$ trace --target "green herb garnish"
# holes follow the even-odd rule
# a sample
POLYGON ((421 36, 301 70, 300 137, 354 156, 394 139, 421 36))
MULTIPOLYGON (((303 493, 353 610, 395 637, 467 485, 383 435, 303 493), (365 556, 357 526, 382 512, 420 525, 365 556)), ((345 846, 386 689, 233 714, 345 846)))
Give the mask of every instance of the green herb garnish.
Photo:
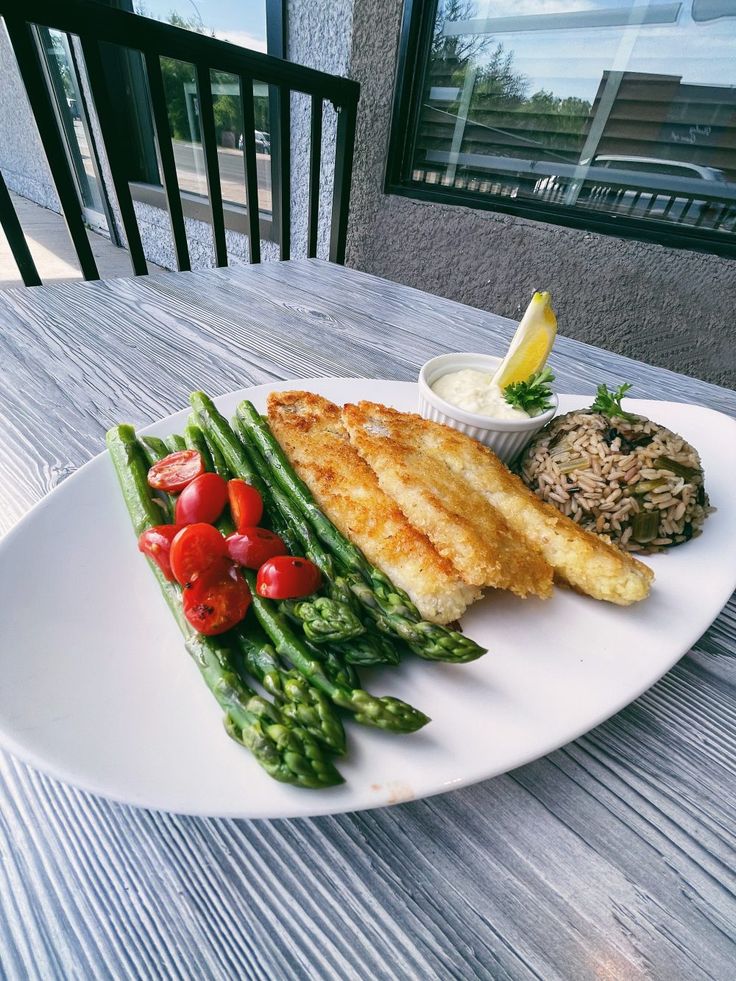
POLYGON ((629 420, 635 420, 636 416, 623 410, 621 406, 621 400, 633 386, 629 383, 624 383, 617 389, 611 393, 605 384, 598 385, 596 397, 591 406, 591 411, 610 417, 617 417, 629 420))
POLYGON ((545 367, 541 371, 531 375, 529 379, 509 384, 504 391, 505 400, 511 405, 519 408, 525 411, 531 416, 537 415, 552 407, 552 392, 550 386, 555 377, 549 368, 545 367))

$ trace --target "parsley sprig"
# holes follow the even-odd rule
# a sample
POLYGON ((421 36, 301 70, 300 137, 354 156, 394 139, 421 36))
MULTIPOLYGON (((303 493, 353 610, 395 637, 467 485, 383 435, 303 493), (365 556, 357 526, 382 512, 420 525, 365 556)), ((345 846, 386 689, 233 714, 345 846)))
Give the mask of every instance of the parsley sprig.
POLYGON ((535 416, 552 407, 552 392, 550 386, 555 377, 549 368, 546 367, 540 371, 532 375, 529 379, 509 384, 504 391, 505 400, 511 405, 526 411, 531 416, 535 416))
POLYGON ((633 386, 629 383, 624 383, 617 388, 614 392, 610 392, 605 384, 598 385, 596 397, 591 406, 591 411, 599 413, 608 417, 617 417, 629 420, 633 420, 636 417, 622 409, 621 405, 621 401, 626 394, 633 386))

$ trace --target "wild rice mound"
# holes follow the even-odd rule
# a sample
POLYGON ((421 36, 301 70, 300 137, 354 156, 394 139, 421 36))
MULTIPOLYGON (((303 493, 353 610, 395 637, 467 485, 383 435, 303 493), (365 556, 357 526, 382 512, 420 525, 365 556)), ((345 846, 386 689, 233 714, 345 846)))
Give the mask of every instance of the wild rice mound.
POLYGON ((704 475, 698 452, 680 436, 642 416, 607 416, 588 410, 579 410, 555 418, 536 436, 520 460, 519 471, 526 484, 541 498, 590 531, 628 551, 647 554, 678 545, 700 534, 704 520, 712 510, 704 486, 704 475))

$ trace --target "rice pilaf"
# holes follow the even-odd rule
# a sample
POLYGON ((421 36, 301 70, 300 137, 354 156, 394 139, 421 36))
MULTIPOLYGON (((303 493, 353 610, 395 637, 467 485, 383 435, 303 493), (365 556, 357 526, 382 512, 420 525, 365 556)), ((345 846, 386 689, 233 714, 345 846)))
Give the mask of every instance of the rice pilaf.
POLYGON ((521 458, 519 469, 524 482, 540 497, 585 528, 628 551, 648 554, 678 545, 699 534, 705 519, 712 510, 704 486, 703 468, 697 451, 679 435, 642 416, 609 416, 588 410, 579 410, 555 418, 536 436, 521 458))

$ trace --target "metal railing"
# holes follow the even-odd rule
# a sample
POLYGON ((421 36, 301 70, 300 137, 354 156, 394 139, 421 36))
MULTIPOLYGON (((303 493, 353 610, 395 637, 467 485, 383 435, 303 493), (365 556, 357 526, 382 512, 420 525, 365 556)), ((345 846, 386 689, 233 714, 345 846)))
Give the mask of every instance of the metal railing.
MULTIPOLYGON (((130 13, 85 0, 0 0, 0 14, 5 22, 73 244, 86 280, 100 278, 90 247, 71 170, 44 73, 34 29, 38 25, 79 37, 87 74, 135 275, 146 274, 148 270, 124 165, 127 147, 114 114, 104 70, 101 44, 110 43, 142 53, 157 144, 178 269, 191 269, 160 62, 162 56, 194 65, 216 266, 228 265, 210 70, 227 72, 238 78, 244 139, 243 154, 250 262, 260 262, 260 239, 253 90, 253 81, 265 82, 273 93, 272 154, 277 157, 272 168, 273 214, 277 227, 281 259, 289 259, 291 227, 290 94, 295 91, 311 97, 311 126, 307 226, 308 256, 316 256, 318 233, 323 102, 330 102, 338 113, 329 256, 333 262, 344 263, 359 83, 130 13)), ((0 180, 0 217, 26 286, 41 282, 28 250, 4 185, 0 180)))

